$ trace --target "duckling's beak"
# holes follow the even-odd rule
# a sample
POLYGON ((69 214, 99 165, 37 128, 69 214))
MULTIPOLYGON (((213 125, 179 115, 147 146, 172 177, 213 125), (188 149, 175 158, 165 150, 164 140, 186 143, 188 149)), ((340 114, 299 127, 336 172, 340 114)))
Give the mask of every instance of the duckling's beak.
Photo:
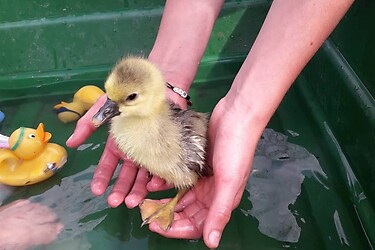
POLYGON ((118 115, 120 114, 118 105, 113 101, 108 98, 104 104, 99 110, 92 118, 92 122, 95 127, 99 127, 113 117, 118 115))

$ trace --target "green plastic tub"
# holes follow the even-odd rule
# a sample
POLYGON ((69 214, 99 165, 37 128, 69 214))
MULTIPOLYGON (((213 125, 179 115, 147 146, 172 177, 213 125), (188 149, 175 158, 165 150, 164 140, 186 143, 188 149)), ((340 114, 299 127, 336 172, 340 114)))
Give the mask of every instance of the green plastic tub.
MULTIPOLYGON (((297 238, 293 240, 267 235, 261 230, 258 218, 250 211, 258 205, 251 201, 252 189, 247 187, 240 205, 233 213, 223 235, 219 249, 372 249, 375 245, 375 76, 375 2, 359 0, 352 7, 340 24, 300 75, 267 126, 281 134, 288 135, 289 145, 305 149, 318 163, 321 174, 304 174, 294 198, 285 208, 293 217, 300 231, 297 238)), ((68 101, 76 90, 85 85, 92 84, 102 87, 106 76, 113 65, 124 54, 147 55, 155 39, 165 1, 76 1, 72 0, 62 1, 37 0, 33 1, 10 1, 2 0, 0 5, 0 109, 7 116, 0 126, 0 133, 7 135, 20 126, 35 127, 42 121, 53 136, 52 141, 63 145, 74 129, 75 124, 62 124, 52 111, 53 106, 63 100, 68 101)), ((43 249, 205 249, 204 241, 167 239, 149 231, 147 227, 140 228, 141 220, 138 208, 130 210, 123 205, 115 209, 110 209, 106 203, 108 192, 102 197, 94 197, 89 190, 93 171, 104 147, 108 129, 105 125, 78 149, 68 149, 68 161, 62 170, 46 181, 31 186, 15 188, 3 204, 24 198, 50 206, 65 226, 57 241, 43 249)), ((190 93, 196 110, 210 112, 220 98, 224 96, 253 42, 269 9, 270 1, 234 1, 226 1, 212 34, 211 39, 190 93)), ((170 191, 149 195, 154 198, 171 196, 170 191)), ((280 199, 276 193, 265 197, 266 202, 280 199)), ((281 224, 278 218, 270 226, 281 224)))

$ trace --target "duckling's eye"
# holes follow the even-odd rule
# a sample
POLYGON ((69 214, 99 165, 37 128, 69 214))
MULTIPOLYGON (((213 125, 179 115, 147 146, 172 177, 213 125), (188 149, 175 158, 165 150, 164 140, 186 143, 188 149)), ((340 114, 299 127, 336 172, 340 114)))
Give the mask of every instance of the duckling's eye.
POLYGON ((136 99, 137 95, 136 93, 133 93, 129 95, 126 99, 127 101, 131 101, 136 99))
POLYGON ((29 134, 28 137, 28 138, 32 139, 37 137, 33 134, 29 134))

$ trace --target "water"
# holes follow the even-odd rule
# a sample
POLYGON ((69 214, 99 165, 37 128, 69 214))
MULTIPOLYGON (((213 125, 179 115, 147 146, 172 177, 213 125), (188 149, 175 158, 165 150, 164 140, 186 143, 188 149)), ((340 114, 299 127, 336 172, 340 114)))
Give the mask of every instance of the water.
MULTIPOLYGON (((307 150, 300 146, 293 144, 287 142, 287 136, 266 128, 258 144, 253 163, 253 168, 245 189, 249 192, 248 198, 251 202, 253 207, 249 210, 242 210, 245 215, 250 215, 256 218, 259 222, 259 230, 264 234, 277 240, 289 242, 298 242, 301 233, 301 229, 297 223, 296 219, 288 205, 294 204, 301 192, 301 186, 306 175, 316 177, 316 173, 326 179, 327 177, 320 166, 318 161, 314 155, 310 154, 307 150)), ((296 133, 291 134, 296 135, 296 133)))
POLYGON ((61 242, 65 242, 78 241, 80 245, 78 249, 86 249, 85 245, 90 246, 85 237, 85 232, 90 232, 106 218, 106 213, 100 213, 108 209, 106 198, 110 190, 110 188, 104 196, 94 197, 91 192, 90 185, 92 178, 93 172, 96 166, 94 164, 88 168, 76 174, 62 179, 60 185, 56 185, 39 195, 32 196, 29 201, 37 202, 53 209, 61 221, 64 225, 64 228, 58 239, 54 244, 61 244, 61 242))
POLYGON ((13 193, 14 188, 0 183, 0 207, 6 199, 7 198, 13 193))
MULTIPOLYGON (((270 130, 266 130, 260 142, 254 161, 253 172, 249 180, 240 205, 232 214, 231 219, 224 232, 220 247, 225 249, 368 249, 368 242, 359 222, 352 203, 334 163, 330 159, 331 152, 325 147, 325 138, 320 137, 319 128, 312 126, 301 105, 297 105, 293 91, 289 93, 271 122, 270 127, 285 134, 270 130)), ((65 227, 57 240, 48 246, 40 246, 35 249, 206 249, 201 239, 192 241, 168 239, 150 232, 147 227, 140 228, 141 220, 138 208, 128 209, 123 205, 114 209, 108 207, 106 200, 114 181, 103 196, 97 197, 91 194, 90 188, 93 172, 103 150, 108 133, 108 128, 104 127, 97 131, 78 149, 68 149, 68 161, 62 170, 51 178, 38 184, 21 188, 0 187, 0 202, 4 204, 19 199, 25 198, 49 207, 59 218, 65 227)), ((12 131, 20 126, 32 127, 43 121, 47 130, 53 134, 52 141, 62 145, 74 130, 75 124, 62 124, 51 110, 61 99, 55 96, 48 97, 44 96, 42 101, 38 98, 23 99, 19 101, 1 103, 1 110, 8 116, 0 125, 0 133, 9 136, 12 131)), ((195 91, 196 96, 205 96, 208 98, 199 98, 195 105, 198 110, 208 111, 212 109, 219 98, 227 92, 226 80, 205 83, 195 91), (214 91, 206 86, 216 86, 214 91)), ((163 194, 152 194, 152 198, 171 197, 163 194)), ((357 193, 360 200, 365 199, 365 194, 357 193)))
POLYGON ((3 112, 1 110, 0 112, 0 123, 4 120, 5 116, 3 112))
MULTIPOLYGON (((297 218, 298 212, 290 210, 289 206, 295 203, 301 193, 301 186, 306 176, 315 180, 325 189, 329 189, 324 183, 327 177, 315 156, 302 147, 288 142, 286 136, 271 129, 265 129, 257 148, 253 164, 253 170, 246 187, 249 194, 248 198, 253 206, 248 210, 244 205, 240 208, 245 216, 251 215, 259 221, 258 229, 261 233, 280 242, 286 242, 295 243, 299 241, 301 229, 297 222, 298 218, 303 223, 307 223, 301 215, 297 218)), ((108 217, 111 211, 119 210, 108 208, 106 199, 112 187, 111 185, 103 196, 96 197, 91 193, 90 184, 96 165, 92 165, 76 173, 62 178, 58 185, 54 185, 39 194, 30 196, 28 200, 50 207, 64 225, 63 230, 56 241, 49 245, 47 249, 98 249, 93 238, 101 238, 104 245, 107 239, 110 245, 120 245, 125 244, 118 237, 119 232, 107 233, 103 230, 107 220, 113 220, 108 217)), ((138 219, 126 220, 132 230, 127 231, 128 244, 147 246, 148 238, 135 239, 130 235, 139 233, 139 214, 137 210, 135 215, 138 219)), ((90 154, 104 143, 86 143, 77 149, 78 154, 90 154)), ((343 242, 347 242, 344 230, 338 216, 339 212, 335 211, 334 219, 338 234, 343 242)), ((13 188, 3 186, 0 197, 7 197, 13 192, 13 188)), ((200 244, 190 240, 190 244, 200 244)), ((284 249, 291 245, 283 244, 284 249)))

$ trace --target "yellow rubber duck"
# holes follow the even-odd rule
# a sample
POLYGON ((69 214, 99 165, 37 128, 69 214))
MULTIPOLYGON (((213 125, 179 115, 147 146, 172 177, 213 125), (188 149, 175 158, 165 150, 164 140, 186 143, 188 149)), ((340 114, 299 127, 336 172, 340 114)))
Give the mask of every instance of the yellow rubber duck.
POLYGON ((55 105, 54 108, 55 113, 57 113, 58 117, 62 122, 66 123, 78 120, 86 111, 90 109, 100 96, 104 94, 102 90, 96 86, 92 85, 88 85, 81 88, 75 93, 73 97, 73 101, 69 103, 63 101, 59 104, 55 105))
POLYGON ((50 132, 45 132, 43 123, 40 123, 36 129, 21 127, 14 131, 9 138, 0 134, 0 183, 12 186, 22 186, 34 184, 50 177, 66 163, 67 159, 67 152, 63 147, 54 143, 48 143, 52 136, 50 132))

